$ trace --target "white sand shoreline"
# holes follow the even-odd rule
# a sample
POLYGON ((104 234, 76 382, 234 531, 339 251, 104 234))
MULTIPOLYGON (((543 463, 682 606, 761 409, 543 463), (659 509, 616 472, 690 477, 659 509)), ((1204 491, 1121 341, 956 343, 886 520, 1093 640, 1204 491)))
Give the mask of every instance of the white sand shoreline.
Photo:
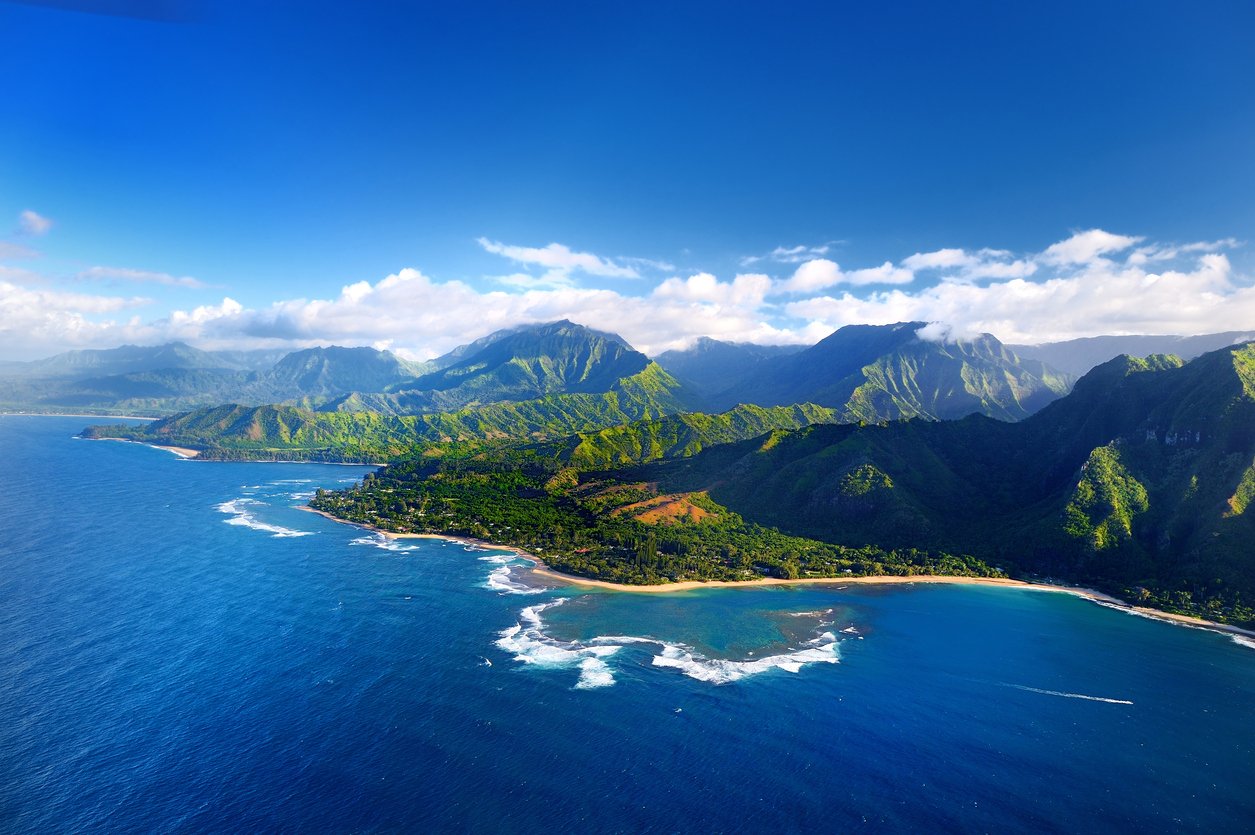
POLYGON ((643 586, 621 584, 589 579, 556 571, 545 564, 542 558, 514 546, 505 546, 466 537, 438 534, 395 533, 367 524, 351 522, 308 506, 301 506, 302 510, 318 514, 338 523, 350 525, 393 539, 415 538, 447 540, 489 549, 508 551, 535 564, 530 573, 535 576, 572 585, 629 593, 663 594, 710 588, 745 588, 788 585, 850 585, 945 584, 994 586, 1046 592, 1071 594, 1109 608, 1175 625, 1206 630, 1228 635, 1255 638, 1255 631, 1229 625, 1143 607, 1138 607, 1094 589, 1029 582, 1006 578, 976 577, 952 575, 880 575, 853 577, 784 579, 772 578, 738 581, 689 581, 643 586))

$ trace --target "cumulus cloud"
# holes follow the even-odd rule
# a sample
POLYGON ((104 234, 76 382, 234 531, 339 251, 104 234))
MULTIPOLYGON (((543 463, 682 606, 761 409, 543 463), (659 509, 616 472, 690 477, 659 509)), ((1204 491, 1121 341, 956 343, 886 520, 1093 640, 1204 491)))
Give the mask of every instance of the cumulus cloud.
POLYGON ((919 292, 886 291, 859 298, 848 292, 838 297, 824 296, 790 303, 785 310, 791 316, 839 327, 857 323, 881 324, 913 320, 947 323, 963 332, 989 332, 1008 342, 1042 342, 1105 334, 1194 334, 1249 328, 1255 320, 1255 288, 1237 279, 1225 255, 1205 252, 1186 269, 1150 272, 1137 265, 1120 265, 1097 255, 1048 279, 1037 281, 1016 278, 983 286, 960 280, 944 280, 919 292))
POLYGON ((150 299, 109 297, 22 286, 0 278, 0 349, 6 357, 32 358, 72 347, 113 347, 121 342, 124 330, 112 320, 96 321, 91 317, 118 313, 126 309, 150 304, 150 299))
POLYGON ((574 252, 562 244, 552 243, 543 248, 537 248, 507 245, 480 237, 477 242, 486 250, 523 264, 534 264, 565 275, 577 270, 593 276, 628 278, 640 278, 639 274, 634 269, 617 265, 594 254, 574 252))
POLYGON ((209 286, 191 277, 186 276, 177 278, 168 274, 124 268, 113 268, 96 266, 78 273, 77 277, 82 280, 111 280, 124 281, 132 283, 148 283, 193 289, 200 289, 209 286))
POLYGON ((19 230, 24 234, 36 236, 46 234, 54 224, 49 218, 43 217, 32 210, 27 209, 21 212, 19 216, 19 230))
POLYGON ((1141 237, 1134 237, 1112 234, 1099 229, 1095 229, 1076 233, 1070 238, 1048 247, 1039 258, 1042 263, 1063 265, 1072 264, 1080 264, 1092 261, 1101 255, 1124 250, 1145 239, 1141 237))
POLYGON ((770 277, 760 274, 747 274, 737 275, 732 283, 720 282, 710 273, 701 273, 684 280, 671 277, 653 290, 654 298, 704 302, 726 305, 736 305, 758 307, 773 285, 770 277))
MULTIPOLYGON (((489 292, 459 281, 438 281, 410 268, 373 283, 357 281, 328 299, 291 299, 252 309, 228 297, 213 305, 115 321, 122 310, 147 304, 148 300, 61 292, 29 286, 56 281, 0 264, 0 358, 42 355, 72 347, 112 347, 122 343, 155 344, 178 339, 206 348, 249 347, 300 348, 318 344, 384 345, 408 358, 428 358, 498 329, 565 318, 618 334, 649 354, 686 346, 701 335, 744 343, 813 343, 842 325, 917 320, 934 323, 923 337, 943 340, 988 331, 1009 342, 1040 342, 1111 333, 1199 333, 1249 329, 1255 321, 1255 286, 1237 273, 1223 251, 1236 242, 1161 244, 1089 229, 1036 253, 1015 254, 995 249, 941 249, 863 270, 844 271, 832 260, 809 257, 782 281, 763 273, 742 273, 726 281, 709 272, 668 278, 634 293, 550 283, 525 273, 489 292)), ((581 256, 564 248, 534 251, 552 259, 550 270, 575 269, 562 253, 581 256)), ((604 267, 614 263, 589 255, 604 267)))
POLYGON ((177 311, 151 323, 116 328, 114 339, 154 344, 177 338, 207 348, 236 347, 302 347, 319 344, 371 345, 383 340, 409 357, 429 358, 498 329, 567 318, 596 329, 617 332, 637 348, 650 354, 686 346, 701 335, 734 341, 768 343, 813 342, 832 331, 822 323, 785 328, 766 322, 757 307, 771 282, 766 276, 746 275, 725 283, 703 277, 661 285, 667 288, 643 297, 629 297, 611 290, 572 287, 520 292, 480 292, 460 281, 438 282, 416 270, 406 269, 373 285, 364 282, 344 287, 337 298, 326 300, 290 300, 260 309, 247 309, 228 298, 220 305, 199 307, 190 312, 177 311))
POLYGON ((983 249, 971 253, 961 249, 943 249, 928 253, 917 253, 902 260, 901 265, 914 273, 934 271, 969 280, 988 278, 1009 278, 1026 277, 1036 272, 1038 268, 1037 262, 1030 259, 1013 260, 1011 253, 1003 250, 983 249))
POLYGON ((894 266, 890 261, 880 266, 847 272, 843 272, 837 263, 827 259, 814 259, 802 264, 791 277, 778 285, 777 292, 796 294, 812 293, 842 283, 858 286, 872 284, 902 284, 911 282, 915 278, 912 270, 894 266))

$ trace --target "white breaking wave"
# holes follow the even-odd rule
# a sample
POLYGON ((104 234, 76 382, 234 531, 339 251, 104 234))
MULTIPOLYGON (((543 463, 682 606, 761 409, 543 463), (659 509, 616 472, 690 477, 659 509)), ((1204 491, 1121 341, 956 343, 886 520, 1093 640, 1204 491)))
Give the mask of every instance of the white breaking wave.
POLYGON ((603 659, 617 652, 622 647, 617 645, 585 645, 578 642, 562 642, 545 635, 540 614, 543 610, 565 603, 566 597, 553 602, 523 609, 520 615, 520 623, 501 631, 496 646, 515 655, 515 660, 541 667, 565 668, 578 667, 581 675, 575 686, 579 689, 594 689, 613 685, 615 681, 612 672, 603 659))
POLYGON ((510 577, 517 557, 510 555, 501 555, 497 554, 478 558, 482 561, 494 563, 498 566, 491 571, 485 583, 486 587, 502 593, 523 594, 538 594, 546 589, 530 587, 515 581, 510 577))
POLYGON ((1255 650, 1255 640, 1239 635, 1234 634, 1230 636, 1235 643, 1255 650))
POLYGON ((248 527, 252 529, 270 532, 274 537, 295 537, 311 535, 313 533, 286 528, 261 522, 250 514, 244 505, 261 503, 247 498, 240 498, 223 503, 216 508, 222 513, 229 514, 233 517, 224 521, 228 524, 248 527))
POLYGON ((662 653, 654 657, 652 662, 655 666, 674 668, 695 679, 716 684, 723 684, 773 669, 780 669, 794 673, 800 672, 802 665, 810 663, 839 663, 838 640, 832 632, 827 632, 806 643, 804 649, 748 661, 735 661, 707 659, 680 645, 665 644, 662 653))
POLYGON ((613 672, 605 660, 629 644, 652 644, 662 647, 661 652, 653 657, 652 664, 658 667, 676 669, 693 678, 713 684, 724 684, 773 669, 797 673, 808 663, 839 663, 838 638, 831 632, 825 632, 794 651, 749 661, 732 661, 707 659, 686 646, 647 637, 627 636, 599 636, 587 642, 557 640, 545 634, 541 614, 545 609, 565 603, 566 597, 552 602, 523 609, 516 625, 499 633, 498 647, 515 655, 515 660, 540 666, 563 668, 578 666, 581 672, 576 688, 585 689, 609 686, 615 683, 613 672))
POLYGON ((399 541, 380 534, 369 535, 350 540, 350 544, 355 545, 371 546, 394 552, 405 552, 419 550, 421 546, 409 544, 403 544, 399 541))

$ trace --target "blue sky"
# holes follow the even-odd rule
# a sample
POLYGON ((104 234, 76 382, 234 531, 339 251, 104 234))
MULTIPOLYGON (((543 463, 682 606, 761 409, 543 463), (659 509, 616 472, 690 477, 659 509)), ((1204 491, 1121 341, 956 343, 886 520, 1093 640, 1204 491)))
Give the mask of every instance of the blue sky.
POLYGON ((677 346, 700 334, 758 341, 813 341, 843 323, 923 317, 1022 341, 1106 332, 1198 332, 1255 326, 1249 241, 1255 217, 1255 8, 1248 3, 686 4, 612 3, 388 4, 104 2, 140 18, 86 13, 42 4, 0 2, 0 62, 6 81, 0 124, 0 357, 23 358, 56 350, 182 338, 207 347, 378 343, 422 357, 510 323, 566 316, 616 330, 651 351, 677 346), (187 23, 142 20, 148 9, 187 9, 187 23), (1046 254, 1071 239, 1081 261, 1046 254), (23 211, 52 224, 23 225, 23 211))

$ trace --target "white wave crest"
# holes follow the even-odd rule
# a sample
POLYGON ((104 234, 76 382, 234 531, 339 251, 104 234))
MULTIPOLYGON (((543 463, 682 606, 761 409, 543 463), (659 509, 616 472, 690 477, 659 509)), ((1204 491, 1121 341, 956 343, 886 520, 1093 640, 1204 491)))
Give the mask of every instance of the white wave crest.
POLYGON ((545 589, 530 587, 517 582, 511 578, 511 573, 518 558, 513 555, 494 554, 489 556, 479 557, 481 561, 497 564, 496 568, 491 571, 485 583, 486 587, 502 593, 521 594, 536 594, 545 591, 545 589))
POLYGON ((605 660, 628 644, 653 644, 662 647, 661 653, 653 657, 653 666, 679 670, 690 677, 713 684, 724 684, 776 668, 797 674, 806 663, 839 663, 838 638, 831 632, 825 632, 792 652, 746 661, 710 660, 694 652, 691 648, 649 637, 631 636, 599 636, 586 642, 557 640, 545 634, 542 611, 565 602, 566 597, 549 603, 525 608, 521 611, 519 623, 499 633, 498 647, 514 654, 515 660, 540 666, 563 668, 578 666, 581 672, 576 688, 585 689, 609 686, 615 683, 613 672, 605 660))
POLYGON ((724 684, 773 669, 780 669, 797 674, 805 663, 839 663, 838 640, 831 632, 826 632, 806 643, 804 648, 788 653, 775 655, 749 661, 736 661, 707 659, 680 645, 665 644, 662 653, 654 657, 652 663, 656 666, 676 669, 693 678, 715 684, 724 684))
POLYGON ((567 599, 561 598, 550 603, 524 608, 520 614, 520 623, 501 631, 496 646, 514 655, 516 661, 543 667, 563 668, 578 667, 580 675, 575 687, 579 689, 595 689, 615 684, 613 673, 603 659, 617 652, 622 647, 615 645, 585 645, 578 642, 562 642, 545 635, 540 614, 543 610, 562 604, 567 599))
POLYGON ((1249 637, 1245 637, 1240 635, 1232 634, 1231 637, 1234 642, 1248 648, 1255 649, 1255 640, 1249 637))
POLYGON ((247 498, 239 498, 234 500, 222 503, 216 509, 223 513, 229 514, 233 517, 224 521, 228 524, 248 527, 252 529, 270 532, 275 537, 297 537, 311 535, 313 533, 286 528, 261 522, 250 514, 244 505, 261 503, 247 498))
POLYGON ((371 546, 394 552, 405 552, 419 550, 421 546, 408 544, 404 544, 400 541, 380 534, 361 537, 351 540, 349 544, 371 546))

